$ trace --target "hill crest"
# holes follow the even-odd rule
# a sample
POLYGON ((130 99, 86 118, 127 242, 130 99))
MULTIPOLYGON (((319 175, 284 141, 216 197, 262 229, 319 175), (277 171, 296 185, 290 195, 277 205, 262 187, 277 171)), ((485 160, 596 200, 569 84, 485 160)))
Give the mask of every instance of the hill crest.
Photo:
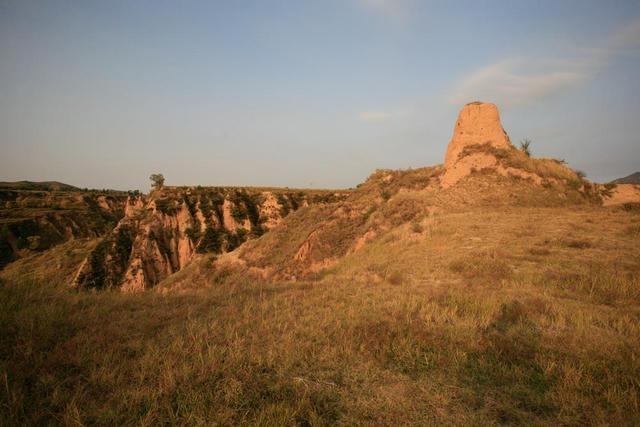
POLYGON ((44 181, 40 182, 23 180, 24 181, 4 182, 0 182, 0 189, 28 190, 51 191, 80 191, 80 188, 71 185, 56 181, 44 181))
POLYGON ((616 184, 640 184, 640 171, 638 171, 627 176, 613 180, 611 183, 616 184))

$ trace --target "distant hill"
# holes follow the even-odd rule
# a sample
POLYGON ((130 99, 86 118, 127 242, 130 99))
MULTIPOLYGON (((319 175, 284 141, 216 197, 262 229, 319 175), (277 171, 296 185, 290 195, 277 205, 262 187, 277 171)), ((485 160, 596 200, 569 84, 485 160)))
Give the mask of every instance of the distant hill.
POLYGON ((0 188, 5 189, 28 190, 53 191, 79 191, 79 188, 71 185, 55 181, 34 182, 30 181, 18 181, 14 182, 0 182, 0 188))
POLYGON ((612 181, 612 183, 619 184, 640 184, 640 172, 636 172, 632 174, 622 178, 617 179, 612 181))

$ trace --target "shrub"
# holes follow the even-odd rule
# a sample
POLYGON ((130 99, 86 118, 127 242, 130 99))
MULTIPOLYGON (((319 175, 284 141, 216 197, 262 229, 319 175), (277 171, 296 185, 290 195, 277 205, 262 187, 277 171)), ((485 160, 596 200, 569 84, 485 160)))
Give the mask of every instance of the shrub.
POLYGON ((212 191, 208 192, 208 197, 211 202, 214 206, 223 205, 225 200, 224 194, 222 189, 218 188, 217 188, 212 191))
POLYGON ((535 247, 529 249, 529 253, 533 255, 540 256, 544 256, 552 254, 550 253, 552 252, 548 249, 544 248, 535 248, 535 247))
POLYGON ((282 216, 283 217, 287 216, 290 210, 289 202, 288 201, 284 194, 278 193, 275 196, 279 205, 280 205, 280 212, 282 216))
POLYGON ((105 260, 109 246, 109 241, 107 237, 99 243, 91 253, 90 258, 89 256, 90 271, 87 277, 80 278, 79 282, 89 288, 101 289, 105 287, 106 283, 107 272, 105 266, 105 260))
POLYGON ((226 250, 230 252, 234 250, 244 243, 247 239, 248 232, 243 228, 238 228, 235 233, 229 232, 226 233, 227 246, 226 250))
POLYGON ((0 230, 0 269, 6 264, 10 262, 13 258, 13 250, 9 244, 9 227, 5 223, 0 230))
POLYGON ((133 242, 133 232, 128 227, 122 226, 124 227, 119 228, 116 237, 116 250, 119 262, 123 270, 125 269, 129 258, 131 253, 133 242))
POLYGON ((185 235, 193 242, 195 243, 198 239, 200 235, 200 231, 193 228, 187 228, 185 231, 185 235))
POLYGON ((398 271, 394 271, 389 274, 386 278, 386 279, 390 284, 395 285, 401 285, 404 281, 404 277, 402 273, 398 271))
POLYGON ((220 231, 212 227, 207 227, 205 231, 204 235, 199 245, 198 244, 197 252, 202 253, 212 252, 213 253, 218 253, 221 251, 222 241, 222 236, 220 231))
POLYGON ((166 215, 172 215, 176 213, 177 209, 174 205, 173 201, 167 198, 162 198, 164 199, 156 199, 156 206, 159 211, 166 215))
POLYGON ((363 222, 366 222, 370 217, 377 209, 377 204, 376 206, 375 204, 370 206, 363 216, 363 222))
POLYGON ((421 234, 424 230, 424 228, 421 224, 421 223, 416 221, 411 224, 411 231, 415 233, 421 234))
POLYGON ((27 247, 27 241, 22 237, 18 237, 17 242, 16 240, 16 245, 18 249, 23 249, 27 247))
POLYGON ((635 213, 640 213, 640 203, 630 202, 622 204, 622 208, 623 210, 628 212, 635 213))
POLYGON ((247 216, 246 210, 244 208, 241 204, 236 202, 232 205, 231 212, 232 217, 238 222, 242 222, 247 216))
POLYGON ((582 187, 582 181, 578 179, 570 179, 568 180, 567 181, 567 185, 572 189, 577 191, 578 190, 582 187))
POLYGON ((13 251, 11 247, 5 239, 0 239, 0 268, 4 267, 3 266, 11 261, 13 257, 13 251))
POLYGON ((601 189, 601 194, 606 197, 610 197, 613 195, 613 191, 617 186, 617 184, 613 183, 606 183, 601 189))
POLYGON ((211 222, 211 218, 212 210, 210 202, 207 198, 204 197, 200 199, 200 209, 204 217, 206 222, 209 223, 211 222))
POLYGON ((588 241, 584 240, 573 239, 569 239, 567 240, 563 240, 562 242, 566 247, 578 249, 584 249, 593 247, 592 243, 588 241))
POLYGON ((297 211, 304 201, 305 197, 304 192, 300 192, 294 193, 291 192, 287 194, 291 205, 292 210, 297 211))
POLYGON ((258 225, 252 225, 251 230, 251 235, 255 237, 259 237, 263 235, 265 232, 265 231, 261 224, 256 224, 258 225))
POLYGON ((532 141, 528 139, 524 139, 524 140, 520 142, 520 150, 528 157, 532 156, 531 155, 530 148, 531 142, 532 141))
POLYGON ((260 222, 260 215, 258 206, 259 200, 258 201, 259 195, 251 195, 246 192, 240 192, 239 196, 243 203, 245 207, 246 214, 250 221, 253 226, 257 226, 260 222))
POLYGON ((397 226, 413 220, 419 217, 424 211, 422 205, 414 199, 408 198, 398 198, 391 202, 386 204, 383 208, 383 214, 387 222, 392 225, 397 226))
POLYGON ((196 200, 186 195, 183 198, 184 203, 186 204, 191 217, 195 217, 196 213, 196 200))

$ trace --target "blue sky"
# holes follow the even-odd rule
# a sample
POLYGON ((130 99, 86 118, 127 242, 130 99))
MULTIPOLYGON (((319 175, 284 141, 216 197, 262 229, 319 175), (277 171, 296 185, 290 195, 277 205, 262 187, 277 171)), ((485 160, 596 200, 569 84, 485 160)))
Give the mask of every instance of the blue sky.
POLYGON ((46 1, 0 0, 0 180, 58 180, 83 187, 148 190, 148 174, 161 171, 171 185, 268 185, 298 187, 351 187, 364 180, 375 168, 409 168, 441 163, 461 105, 477 99, 496 103, 501 111, 503 123, 513 142, 529 137, 535 156, 563 158, 596 181, 606 181, 640 169, 640 1, 497 1, 337 0, 309 1, 46 1))

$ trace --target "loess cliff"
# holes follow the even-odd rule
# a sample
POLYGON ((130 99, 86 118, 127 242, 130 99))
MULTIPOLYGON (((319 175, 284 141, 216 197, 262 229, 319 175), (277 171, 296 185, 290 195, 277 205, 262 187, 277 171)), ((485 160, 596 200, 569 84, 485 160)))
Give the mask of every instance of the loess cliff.
POLYGON ((0 268, 8 263, 33 253, 43 251, 71 239, 78 238, 93 238, 106 234, 124 215, 124 206, 128 194, 123 192, 73 191, 37 191, 0 188, 0 268))
POLYGON ((110 233, 101 240, 79 269, 73 284, 81 288, 119 288, 125 291, 137 291, 152 287, 172 274, 181 270, 199 254, 210 253, 215 254, 232 251, 248 240, 259 237, 276 226, 290 213, 307 206, 317 204, 330 204, 344 199, 349 191, 297 190, 281 189, 239 188, 166 187, 155 191, 146 199, 142 197, 129 198, 124 205, 124 216, 110 233))

